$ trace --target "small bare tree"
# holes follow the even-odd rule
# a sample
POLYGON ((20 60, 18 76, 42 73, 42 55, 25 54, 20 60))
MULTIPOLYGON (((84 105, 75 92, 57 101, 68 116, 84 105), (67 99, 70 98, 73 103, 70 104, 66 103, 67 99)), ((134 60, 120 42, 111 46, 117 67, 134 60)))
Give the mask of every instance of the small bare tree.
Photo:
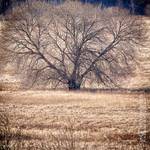
POLYGON ((52 83, 56 85, 67 85, 69 89, 80 89, 80 86, 89 81, 95 81, 100 84, 102 83, 107 86, 116 85, 117 78, 124 76, 124 77, 133 71, 135 67, 133 62, 136 57, 136 51, 140 43, 143 39, 143 35, 142 20, 137 16, 130 15, 128 11, 119 9, 103 9, 99 7, 95 7, 89 4, 83 4, 79 2, 68 2, 58 5, 54 5, 41 2, 32 1, 24 4, 22 7, 16 8, 10 16, 9 21, 6 22, 3 31, 3 43, 4 47, 20 60, 20 66, 24 71, 25 69, 32 79, 33 83, 37 83, 40 81, 47 83, 52 83))
MULTIPOLYGON (((7 50, 3 49, 2 44, 3 40, 1 36, 0 39, 0 74, 7 63, 8 61, 8 54, 9 54, 7 50)), ((1 30, 3 27, 2 28, 2 23, 0 23, 0 35, 1 33, 2 35, 1 30)))
MULTIPOLYGON (((6 66, 9 60, 9 56, 10 52, 9 54, 8 52, 5 48, 4 50, 2 46, 2 42, 3 40, 1 36, 0 39, 0 77, 2 73, 3 73, 4 69, 6 66)), ((0 78, 0 91, 3 90, 4 86, 0 78)), ((1 34, 2 22, 1 24, 0 22, 0 36, 1 34)))

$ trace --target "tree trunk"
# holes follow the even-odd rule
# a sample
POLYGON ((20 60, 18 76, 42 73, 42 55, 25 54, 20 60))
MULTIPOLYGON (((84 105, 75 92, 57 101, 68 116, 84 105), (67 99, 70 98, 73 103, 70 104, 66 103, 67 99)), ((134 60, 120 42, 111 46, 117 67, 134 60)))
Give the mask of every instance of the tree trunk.
POLYGON ((76 82, 75 80, 71 80, 69 81, 68 82, 68 86, 69 90, 80 90, 80 88, 81 84, 76 82))

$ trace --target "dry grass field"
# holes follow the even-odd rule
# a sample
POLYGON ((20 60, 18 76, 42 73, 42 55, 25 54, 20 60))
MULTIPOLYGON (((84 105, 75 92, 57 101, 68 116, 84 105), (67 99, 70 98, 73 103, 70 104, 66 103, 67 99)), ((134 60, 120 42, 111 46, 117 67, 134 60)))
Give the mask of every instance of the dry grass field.
MULTIPOLYGON (((0 108, 7 111, 9 117, 11 129, 10 133, 15 130, 16 138, 18 129, 21 133, 19 139, 19 143, 24 143, 17 149, 33 149, 56 150, 78 150, 82 149, 95 150, 134 150, 148 150, 150 147, 150 122, 149 118, 150 114, 150 94, 134 93, 112 93, 90 92, 80 92, 58 91, 18 91, 14 92, 8 91, 4 91, 0 93, 1 99, 0 108)), ((10 142, 13 143, 14 139, 10 142)))
MULTIPOLYGON (((0 91, 0 113, 3 112, 0 116, 0 133, 1 133, 1 127, 7 130, 7 136, 6 143, 10 148, 12 150, 150 150, 150 94, 140 93, 102 92, 88 92, 84 91, 80 92, 58 91, 18 91, 14 88, 19 87, 20 80, 16 77, 16 82, 14 82, 14 73, 10 67, 0 75, 0 83, 3 79, 4 89, 5 91, 0 91), (12 90, 8 91, 9 87, 13 88, 17 91, 12 90), (3 123, 1 119, 7 120, 3 123), (5 117, 1 117, 4 113, 5 117)), ((141 50, 139 56, 139 60, 140 66, 133 77, 127 79, 123 82, 124 88, 144 88, 150 86, 150 44, 148 39, 147 43, 147 47, 141 50)), ((6 150, 1 148, 1 134, 0 135, 0 150, 6 150)), ((150 28, 150 20, 146 18, 146 20, 150 28)))

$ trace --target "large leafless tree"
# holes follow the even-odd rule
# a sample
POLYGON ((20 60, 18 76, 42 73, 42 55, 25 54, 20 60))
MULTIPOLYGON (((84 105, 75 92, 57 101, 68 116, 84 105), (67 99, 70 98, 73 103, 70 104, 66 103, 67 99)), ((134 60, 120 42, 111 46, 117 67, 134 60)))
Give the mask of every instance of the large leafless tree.
POLYGON ((134 68, 134 60, 136 56, 136 51, 143 38, 142 20, 137 16, 132 16, 125 10, 108 8, 110 9, 102 9, 100 6, 96 7, 89 4, 83 4, 79 2, 68 2, 58 5, 54 5, 33 1, 30 3, 24 4, 23 7, 15 8, 8 21, 6 21, 3 31, 4 47, 15 56, 19 60, 20 66, 32 79, 33 83, 37 83, 42 81, 42 83, 49 83, 57 85, 64 85, 71 89, 80 89, 81 86, 86 83, 92 81, 109 86, 112 85, 116 85, 116 80, 120 77, 127 76, 134 68))

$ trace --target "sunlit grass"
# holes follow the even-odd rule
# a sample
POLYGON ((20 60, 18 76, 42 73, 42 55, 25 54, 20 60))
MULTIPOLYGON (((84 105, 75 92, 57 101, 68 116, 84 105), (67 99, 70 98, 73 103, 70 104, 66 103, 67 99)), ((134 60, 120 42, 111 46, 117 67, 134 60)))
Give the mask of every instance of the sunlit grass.
POLYGON ((29 138, 23 138, 27 141, 33 142, 37 141, 46 142, 50 147, 50 140, 51 135, 57 136, 55 139, 64 141, 65 134, 69 134, 67 129, 71 127, 75 136, 75 140, 79 145, 86 142, 87 145, 92 147, 96 146, 103 150, 104 148, 109 149, 112 147, 119 147, 122 149, 137 149, 141 150, 141 146, 145 138, 145 134, 150 132, 146 127, 150 122, 146 122, 149 114, 149 107, 148 100, 150 95, 140 94, 120 93, 104 93, 80 92, 58 91, 20 91, 12 92, 4 91, 0 95, 6 99, 0 105, 1 108, 4 108, 9 111, 11 123, 11 128, 16 131, 18 127, 21 129, 23 137, 31 137, 29 138))

